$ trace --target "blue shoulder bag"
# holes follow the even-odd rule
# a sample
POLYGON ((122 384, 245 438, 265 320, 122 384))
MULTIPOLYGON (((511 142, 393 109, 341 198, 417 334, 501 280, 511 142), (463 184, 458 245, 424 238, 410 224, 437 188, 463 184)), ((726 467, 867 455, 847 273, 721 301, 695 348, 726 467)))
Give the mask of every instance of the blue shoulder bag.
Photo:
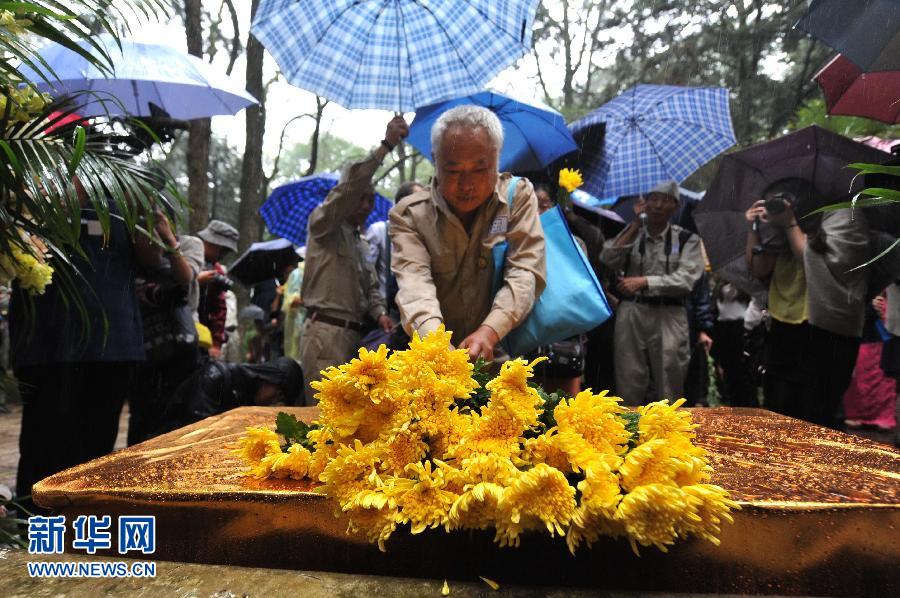
MULTIPOLYGON (((509 333, 502 341, 503 348, 513 357, 524 355, 542 345, 562 340, 589 331, 607 320, 612 312, 601 286, 587 258, 570 231, 561 208, 556 206, 540 216, 545 238, 547 273, 546 286, 527 318, 509 333)), ((503 241, 493 247, 494 274, 493 285, 494 295, 502 286, 505 274, 507 242, 503 241)), ((507 198, 511 215, 518 176, 510 179, 507 198)))

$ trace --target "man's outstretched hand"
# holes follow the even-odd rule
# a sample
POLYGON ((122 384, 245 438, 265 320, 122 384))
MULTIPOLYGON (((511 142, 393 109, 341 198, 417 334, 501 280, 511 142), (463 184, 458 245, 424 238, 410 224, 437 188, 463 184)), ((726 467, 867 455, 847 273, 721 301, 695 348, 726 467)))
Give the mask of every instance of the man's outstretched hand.
POLYGON ((395 147, 407 137, 409 133, 409 126, 401 115, 396 116, 388 123, 385 134, 385 141, 395 147))
POLYGON ((498 335, 494 329, 486 325, 481 325, 478 329, 463 340, 460 344, 460 348, 467 349, 471 360, 474 361, 481 357, 488 361, 492 361, 494 356, 493 352, 493 348, 500 340, 498 335))

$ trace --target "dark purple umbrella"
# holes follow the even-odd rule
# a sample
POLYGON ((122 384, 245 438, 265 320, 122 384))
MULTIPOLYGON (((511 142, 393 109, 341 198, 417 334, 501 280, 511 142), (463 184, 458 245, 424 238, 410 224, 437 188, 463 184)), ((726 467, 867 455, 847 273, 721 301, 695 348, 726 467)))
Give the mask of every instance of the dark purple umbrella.
POLYGON ((900 0, 813 0, 806 14, 802 16, 795 26, 836 50, 851 60, 862 70, 868 72, 900 69, 900 0))
POLYGON ((234 261, 229 269, 229 276, 249 287, 261 282, 282 277, 286 265, 296 263, 300 260, 298 255, 295 251, 293 243, 285 239, 276 239, 271 241, 254 243, 248 248, 234 261))
POLYGON ((860 116, 891 124, 900 122, 900 70, 865 73, 850 60, 842 55, 838 55, 816 75, 815 79, 821 88, 825 97, 828 115, 860 116))
POLYGON ((772 183, 787 178, 801 178, 811 182, 816 192, 817 203, 822 206, 845 199, 862 188, 861 176, 854 180, 857 171, 846 166, 853 162, 883 163, 890 159, 890 155, 817 126, 811 126, 783 137, 724 156, 710 188, 693 214, 713 269, 725 278, 749 292, 757 292, 759 288, 749 276, 745 262, 745 251, 748 226, 744 214, 772 183))

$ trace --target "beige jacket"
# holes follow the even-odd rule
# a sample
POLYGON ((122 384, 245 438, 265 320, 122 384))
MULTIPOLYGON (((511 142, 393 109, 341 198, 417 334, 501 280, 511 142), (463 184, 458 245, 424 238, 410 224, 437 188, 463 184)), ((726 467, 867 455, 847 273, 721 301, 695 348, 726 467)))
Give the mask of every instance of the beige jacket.
POLYGON ((368 246, 357 228, 348 223, 346 219, 355 211, 361 195, 368 189, 370 182, 384 155, 384 151, 377 149, 362 161, 352 164, 343 175, 339 184, 331 190, 325 201, 314 209, 308 220, 307 249, 301 294, 308 311, 362 323, 366 313, 375 319, 386 311, 384 300, 380 293, 375 272, 367 260, 368 246))
POLYGON ((546 284, 545 246, 536 199, 531 183, 522 178, 517 185, 511 214, 507 201, 507 190, 511 176, 505 173, 500 176, 494 193, 479 210, 470 231, 466 230, 434 186, 405 198, 391 210, 389 231, 393 247, 391 266, 397 278, 399 289, 396 299, 404 328, 409 333, 427 334, 443 323, 453 334, 453 343, 457 344, 483 324, 493 327, 501 339, 526 318, 546 284), (493 271, 492 247, 505 239, 509 242, 504 282, 495 297, 492 291, 493 271))

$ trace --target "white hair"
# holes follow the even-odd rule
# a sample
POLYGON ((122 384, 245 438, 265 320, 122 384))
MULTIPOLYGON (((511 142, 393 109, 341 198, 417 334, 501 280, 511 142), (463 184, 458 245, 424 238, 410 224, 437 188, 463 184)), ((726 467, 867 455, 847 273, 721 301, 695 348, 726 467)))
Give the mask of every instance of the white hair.
POLYGON ((436 121, 431 130, 431 141, 432 153, 437 157, 443 138, 448 129, 454 126, 463 126, 469 128, 480 127, 486 131, 497 153, 498 159, 503 143, 503 130, 501 122, 494 112, 486 108, 474 105, 460 105, 444 112, 436 121))

